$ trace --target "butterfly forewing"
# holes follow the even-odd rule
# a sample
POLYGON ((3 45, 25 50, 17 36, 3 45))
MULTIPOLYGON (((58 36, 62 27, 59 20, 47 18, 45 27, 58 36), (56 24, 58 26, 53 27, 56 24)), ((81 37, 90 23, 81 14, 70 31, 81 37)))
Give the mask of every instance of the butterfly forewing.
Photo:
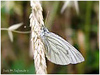
POLYGON ((44 35, 41 37, 45 46, 46 58, 47 56, 48 60, 56 64, 65 65, 72 63, 73 64, 79 63, 83 61, 84 61, 84 59, 80 52, 76 49, 70 44, 65 40, 59 36, 51 32, 47 32, 45 33, 44 31, 44 35))

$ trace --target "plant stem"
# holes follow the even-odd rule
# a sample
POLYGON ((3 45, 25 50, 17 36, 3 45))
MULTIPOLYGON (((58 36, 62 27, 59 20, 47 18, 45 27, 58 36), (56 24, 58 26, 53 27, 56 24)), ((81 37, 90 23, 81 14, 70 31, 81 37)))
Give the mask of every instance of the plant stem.
MULTIPOLYGON (((32 31, 23 31, 25 32, 22 31, 12 30, 12 32, 20 33, 27 34, 31 32, 32 31)), ((9 31, 9 29, 7 28, 1 28, 0 30, 5 30, 9 31)))
POLYGON ((89 38, 90 39, 89 35, 90 37, 90 33, 91 23, 91 13, 92 5, 92 1, 88 1, 87 4, 86 14, 86 18, 85 22, 86 22, 84 27, 85 29, 84 28, 86 36, 85 41, 86 39, 85 43, 86 41, 86 50, 89 51, 90 47, 90 45, 89 40, 90 42, 89 38))

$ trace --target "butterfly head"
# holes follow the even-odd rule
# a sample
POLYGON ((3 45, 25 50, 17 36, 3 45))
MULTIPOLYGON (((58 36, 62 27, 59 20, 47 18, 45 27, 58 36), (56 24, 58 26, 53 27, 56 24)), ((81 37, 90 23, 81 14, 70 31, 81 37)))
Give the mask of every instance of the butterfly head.
POLYGON ((43 27, 43 29, 44 33, 45 33, 49 32, 47 28, 45 27, 43 27))
POLYGON ((47 28, 43 26, 42 29, 41 35, 43 36, 49 32, 47 28))

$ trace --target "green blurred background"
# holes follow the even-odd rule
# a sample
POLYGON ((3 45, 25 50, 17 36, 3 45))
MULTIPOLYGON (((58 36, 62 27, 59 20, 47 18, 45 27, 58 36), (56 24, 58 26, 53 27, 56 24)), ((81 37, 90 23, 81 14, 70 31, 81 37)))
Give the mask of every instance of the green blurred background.
MULTIPOLYGON (((62 1, 54 1, 56 2, 48 1, 44 1, 40 3, 42 3, 43 11, 44 22, 48 13, 48 16, 46 23, 45 21, 45 23, 46 27, 51 31, 59 35, 65 39, 75 47, 81 52, 85 59, 85 61, 79 64, 73 65, 68 65, 64 66, 58 65, 52 63, 46 59, 47 65, 47 70, 49 74, 78 74, 76 73, 83 74, 98 74, 99 72, 99 40, 98 42, 99 34, 99 2, 97 1, 78 1, 79 11, 79 15, 77 12, 72 2, 68 8, 67 6, 65 10, 62 14, 60 13, 63 5, 64 5, 64 2, 62 1), (49 15, 48 12, 48 10, 49 11, 49 15)), ((34 61, 31 56, 30 58, 29 52, 30 44, 30 34, 27 34, 13 33, 14 37, 14 42, 12 43, 9 38, 8 33, 7 31, 1 31, 1 73, 4 74, 34 74, 35 72, 34 61)), ((22 22, 25 24, 19 28, 18 31, 29 31, 30 29, 29 23, 30 24, 29 16, 31 12, 30 2, 28 1, 8 1, 10 2, 5 1, 1 1, 1 27, 3 28, 7 28, 14 24, 22 22), (26 26, 26 28, 23 27, 26 26)))

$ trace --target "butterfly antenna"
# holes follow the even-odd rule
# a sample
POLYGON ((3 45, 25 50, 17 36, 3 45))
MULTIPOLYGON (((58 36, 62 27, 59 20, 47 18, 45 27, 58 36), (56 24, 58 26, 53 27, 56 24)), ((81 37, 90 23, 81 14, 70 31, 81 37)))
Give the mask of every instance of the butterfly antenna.
POLYGON ((47 15, 45 21, 45 26, 47 23, 49 14, 49 10, 47 13, 47 15))

